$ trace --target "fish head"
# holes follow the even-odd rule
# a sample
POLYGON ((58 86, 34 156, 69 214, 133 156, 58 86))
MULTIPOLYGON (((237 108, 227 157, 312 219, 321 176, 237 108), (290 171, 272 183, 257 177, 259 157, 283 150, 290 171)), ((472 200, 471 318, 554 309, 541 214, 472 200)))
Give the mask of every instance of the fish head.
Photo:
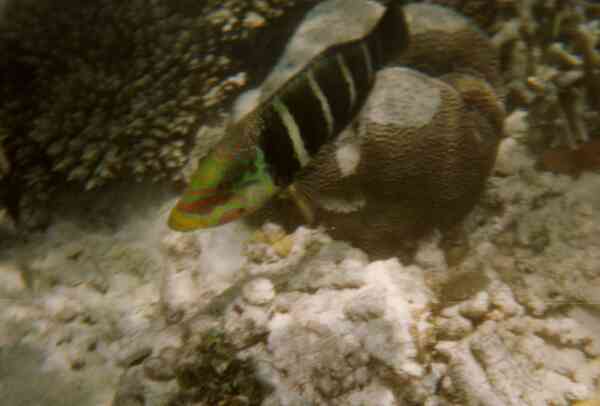
POLYGON ((177 231, 190 231, 218 226, 238 219, 259 209, 277 193, 278 189, 268 171, 263 151, 257 145, 246 145, 227 140, 221 143, 206 156, 199 160, 197 168, 181 198, 171 212, 168 222, 170 228, 177 231))

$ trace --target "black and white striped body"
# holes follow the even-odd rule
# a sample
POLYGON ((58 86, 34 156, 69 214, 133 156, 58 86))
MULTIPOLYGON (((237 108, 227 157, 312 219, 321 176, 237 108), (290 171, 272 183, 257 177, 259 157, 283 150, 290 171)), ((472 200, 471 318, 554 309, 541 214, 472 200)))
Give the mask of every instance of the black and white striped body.
POLYGON ((292 183, 295 175, 306 166, 324 144, 330 141, 346 127, 356 115, 372 87, 376 71, 382 67, 391 56, 392 50, 399 51, 406 45, 408 35, 400 12, 389 7, 373 30, 364 38, 334 46, 326 50, 289 81, 247 118, 254 127, 253 132, 259 147, 263 150, 270 172, 278 186, 284 187, 292 183))

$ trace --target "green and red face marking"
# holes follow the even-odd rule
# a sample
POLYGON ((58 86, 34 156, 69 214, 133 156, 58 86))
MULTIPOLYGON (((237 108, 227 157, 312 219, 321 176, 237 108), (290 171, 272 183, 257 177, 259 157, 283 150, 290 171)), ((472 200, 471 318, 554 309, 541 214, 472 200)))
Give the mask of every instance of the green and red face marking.
POLYGON ((200 160, 188 186, 178 203, 172 210, 168 222, 170 228, 177 231, 192 231, 197 229, 213 227, 227 223, 255 211, 261 207, 279 191, 267 169, 263 151, 257 147, 245 153, 239 153, 239 149, 231 150, 231 144, 220 144, 205 157, 200 160))

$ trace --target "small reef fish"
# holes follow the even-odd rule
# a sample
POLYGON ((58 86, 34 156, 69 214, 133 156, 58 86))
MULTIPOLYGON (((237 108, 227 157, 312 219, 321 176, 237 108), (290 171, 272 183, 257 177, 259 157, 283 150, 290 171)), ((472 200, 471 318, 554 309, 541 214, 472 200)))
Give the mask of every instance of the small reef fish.
POLYGON ((543 152, 540 162, 543 169, 556 173, 569 174, 574 176, 578 176, 585 171, 596 171, 600 169, 600 139, 593 139, 575 148, 571 148, 567 146, 561 147, 550 148, 543 152))
MULTIPOLYGON (((295 177, 311 160, 324 144, 332 141, 354 118, 371 90, 376 72, 408 46, 409 37, 408 28, 401 6, 391 1, 373 28, 362 38, 329 47, 315 58, 252 111, 231 125, 222 141, 201 160, 181 198, 171 212, 168 222, 170 228, 177 231, 188 231, 222 225, 259 209, 278 193, 287 189, 293 194, 295 177)), ((306 218, 310 210, 297 201, 306 218)))

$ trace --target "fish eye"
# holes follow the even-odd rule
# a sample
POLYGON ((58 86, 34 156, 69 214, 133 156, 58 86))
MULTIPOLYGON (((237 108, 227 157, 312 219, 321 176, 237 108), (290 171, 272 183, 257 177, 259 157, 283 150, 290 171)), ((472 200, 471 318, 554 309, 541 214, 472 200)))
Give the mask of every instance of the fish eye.
POLYGON ((228 170, 226 171, 222 180, 219 185, 218 189, 225 189, 233 187, 241 182, 244 175, 247 170, 247 167, 243 165, 238 164, 233 166, 228 170))

